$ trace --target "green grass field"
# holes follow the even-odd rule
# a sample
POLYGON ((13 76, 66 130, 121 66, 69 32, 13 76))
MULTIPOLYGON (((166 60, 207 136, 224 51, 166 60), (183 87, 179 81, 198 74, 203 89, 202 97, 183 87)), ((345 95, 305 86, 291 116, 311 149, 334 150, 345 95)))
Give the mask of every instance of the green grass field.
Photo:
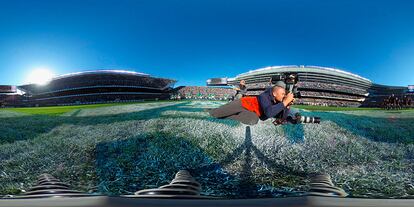
POLYGON ((359 111, 364 110, 362 111, 369 110, 383 110, 379 108, 368 108, 350 107, 337 107, 319 106, 301 105, 295 105, 291 107, 308 110, 315 111, 359 111))
MULTIPOLYGON (((83 109, 87 109, 112 106, 123 105, 134 104, 138 104, 136 103, 110 103, 108 104, 97 104, 83 105, 65 106, 61 106, 41 107, 32 107, 12 108, 8 108, 0 109, 0 110, 16 112, 27 114, 36 115, 60 115, 74 110, 83 109)), ((153 102, 155 101, 148 101, 144 102, 141 103, 148 103, 153 102)), ((160 102, 166 102, 164 101, 157 101, 160 102)))
POLYGON ((167 101, 129 104, 107 104, 58 107, 0 109, 0 195, 19 194, 33 186, 39 174, 47 172, 67 183, 77 190, 108 195, 119 195, 132 194, 138 190, 157 187, 168 183, 179 169, 187 169, 202 186, 202 194, 230 198, 255 198, 300 195, 309 189, 308 175, 315 172, 325 172, 330 174, 335 185, 341 187, 353 197, 378 197, 409 198, 414 196, 414 110, 388 111, 373 109, 355 109, 347 108, 340 111, 335 107, 314 107, 294 106, 301 109, 303 114, 310 116, 321 116, 322 124, 272 126, 271 120, 263 121, 251 127, 232 120, 221 120, 210 117, 205 109, 218 107, 226 102, 210 101, 167 101))
MULTIPOLYGON (((10 108, 0 109, 0 111, 2 110, 22 113, 36 115, 36 114, 51 115, 60 115, 74 110, 81 109, 95 108, 112 106, 128 104, 138 104, 136 103, 111 103, 109 104, 99 104, 85 105, 63 106, 41 107, 32 107, 14 108, 10 108)), ((299 109, 303 109, 313 111, 346 111, 369 110, 382 110, 377 108, 367 108, 345 107, 336 107, 314 106, 300 105, 296 105, 292 107, 299 109)), ((149 102, 144 102, 147 103, 149 102)))

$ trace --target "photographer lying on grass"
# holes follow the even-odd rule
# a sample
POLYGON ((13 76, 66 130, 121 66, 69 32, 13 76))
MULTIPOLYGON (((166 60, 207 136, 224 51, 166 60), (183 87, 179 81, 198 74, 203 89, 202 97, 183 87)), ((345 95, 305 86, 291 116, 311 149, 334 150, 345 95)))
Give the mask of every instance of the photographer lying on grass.
POLYGON ((285 87, 287 87, 283 81, 279 81, 272 87, 267 89, 257 97, 253 96, 247 96, 240 99, 235 100, 220 107, 209 111, 210 115, 217 118, 221 119, 226 118, 233 119, 249 125, 254 125, 258 123, 259 119, 264 121, 265 120, 272 117, 277 118, 281 120, 288 120, 288 116, 290 112, 290 106, 295 99, 292 93, 286 93, 285 87))

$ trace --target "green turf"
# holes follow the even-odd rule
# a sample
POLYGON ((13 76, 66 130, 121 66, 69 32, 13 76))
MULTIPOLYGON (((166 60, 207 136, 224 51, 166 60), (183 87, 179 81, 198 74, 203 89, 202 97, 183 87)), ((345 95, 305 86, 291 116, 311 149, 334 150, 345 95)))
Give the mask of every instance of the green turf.
MULTIPOLYGON (((168 184, 179 169, 187 169, 202 186, 202 194, 230 198, 247 198, 274 197, 299 194, 309 188, 307 175, 314 172, 325 172, 330 174, 335 185, 341 187, 352 196, 406 198, 414 195, 413 185, 414 153, 413 129, 414 111, 359 110, 338 112, 334 111, 301 111, 308 116, 318 116, 322 118, 321 124, 288 125, 274 126, 270 119, 249 127, 233 120, 211 118, 205 109, 218 107, 225 102, 216 101, 179 101, 175 102, 150 102, 135 104, 118 104, 62 107, 75 111, 59 115, 17 113, 9 109, 0 111, 0 195, 11 194, 20 194, 34 185, 38 175, 46 172, 56 176, 76 190, 107 195, 119 195, 132 194, 138 190, 157 187, 168 184)), ((45 108, 39 107, 30 110, 38 112, 45 108)))
MULTIPOLYGON (((108 104, 95 104, 85 105, 63 106, 40 107, 32 107, 12 108, 0 109, 1 110, 11 111, 16 112, 27 114, 36 115, 60 115, 69 112, 73 110, 82 109, 88 109, 95 108, 112 106, 130 104, 137 104, 135 103, 110 103, 108 104)), ((381 110, 378 108, 368 108, 346 107, 338 107, 318 106, 296 105, 294 105, 293 108, 303 109, 313 111, 345 111, 368 110, 381 110)), ((150 103, 153 101, 147 101, 145 102, 137 102, 140 103, 150 103)), ((181 102, 186 102, 185 100, 181 102)), ((161 101, 164 102, 166 101, 161 101)))
MULTIPOLYGON (((40 107, 30 107, 14 108, 10 108, 0 109, 0 110, 10 111, 27 114, 36 115, 60 115, 69 112, 73 110, 82 109, 88 109, 95 108, 112 106, 130 104, 135 104, 138 102, 134 103, 119 103, 97 104, 80 105, 68 106, 62 106, 40 107)), ((349 107, 344 107, 324 106, 320 106, 298 105, 293 105, 292 108, 301 109, 312 111, 361 111, 384 110, 380 108, 371 108, 349 107)), ((139 102, 137 103, 150 103, 154 101, 146 101, 144 102, 139 102)), ((414 109, 407 109, 403 110, 398 111, 403 111, 414 110, 414 109)), ((169 102, 169 99, 164 101, 157 101, 160 102, 165 102, 165 101, 169 102)), ((188 100, 184 100, 180 102, 188 102, 188 100)))
MULTIPOLYGON (((137 102, 119 103, 97 104, 78 105, 70 106, 61 106, 39 107, 30 107, 14 108, 10 108, 0 109, 1 112, 1 110, 17 112, 26 114, 35 115, 60 115, 69 112, 73 110, 82 109, 89 109, 103 107, 122 105, 134 104, 141 103, 150 103, 155 101, 146 101, 144 102, 137 102)), ((157 101, 160 102, 166 102, 164 101, 157 101)))
POLYGON ((292 108, 303 109, 313 111, 351 111, 368 110, 383 110, 379 108, 369 108, 351 107, 344 107, 326 106, 319 106, 301 105, 293 105, 292 108))

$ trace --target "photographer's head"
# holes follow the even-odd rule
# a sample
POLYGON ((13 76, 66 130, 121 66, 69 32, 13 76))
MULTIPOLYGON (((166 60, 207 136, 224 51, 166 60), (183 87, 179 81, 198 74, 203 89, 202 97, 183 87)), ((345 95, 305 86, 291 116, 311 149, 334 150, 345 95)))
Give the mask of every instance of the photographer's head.
POLYGON ((282 102, 286 94, 285 87, 286 87, 285 83, 281 81, 277 81, 273 87, 272 88, 272 94, 274 97, 276 101, 281 102, 282 102))

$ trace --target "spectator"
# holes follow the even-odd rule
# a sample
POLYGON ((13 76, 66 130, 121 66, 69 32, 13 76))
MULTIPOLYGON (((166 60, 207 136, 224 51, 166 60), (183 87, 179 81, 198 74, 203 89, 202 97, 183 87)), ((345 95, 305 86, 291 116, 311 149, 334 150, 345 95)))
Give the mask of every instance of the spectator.
POLYGON ((235 99, 239 99, 244 96, 246 96, 247 92, 247 89, 245 80, 241 80, 238 87, 235 88, 236 92, 235 99))

